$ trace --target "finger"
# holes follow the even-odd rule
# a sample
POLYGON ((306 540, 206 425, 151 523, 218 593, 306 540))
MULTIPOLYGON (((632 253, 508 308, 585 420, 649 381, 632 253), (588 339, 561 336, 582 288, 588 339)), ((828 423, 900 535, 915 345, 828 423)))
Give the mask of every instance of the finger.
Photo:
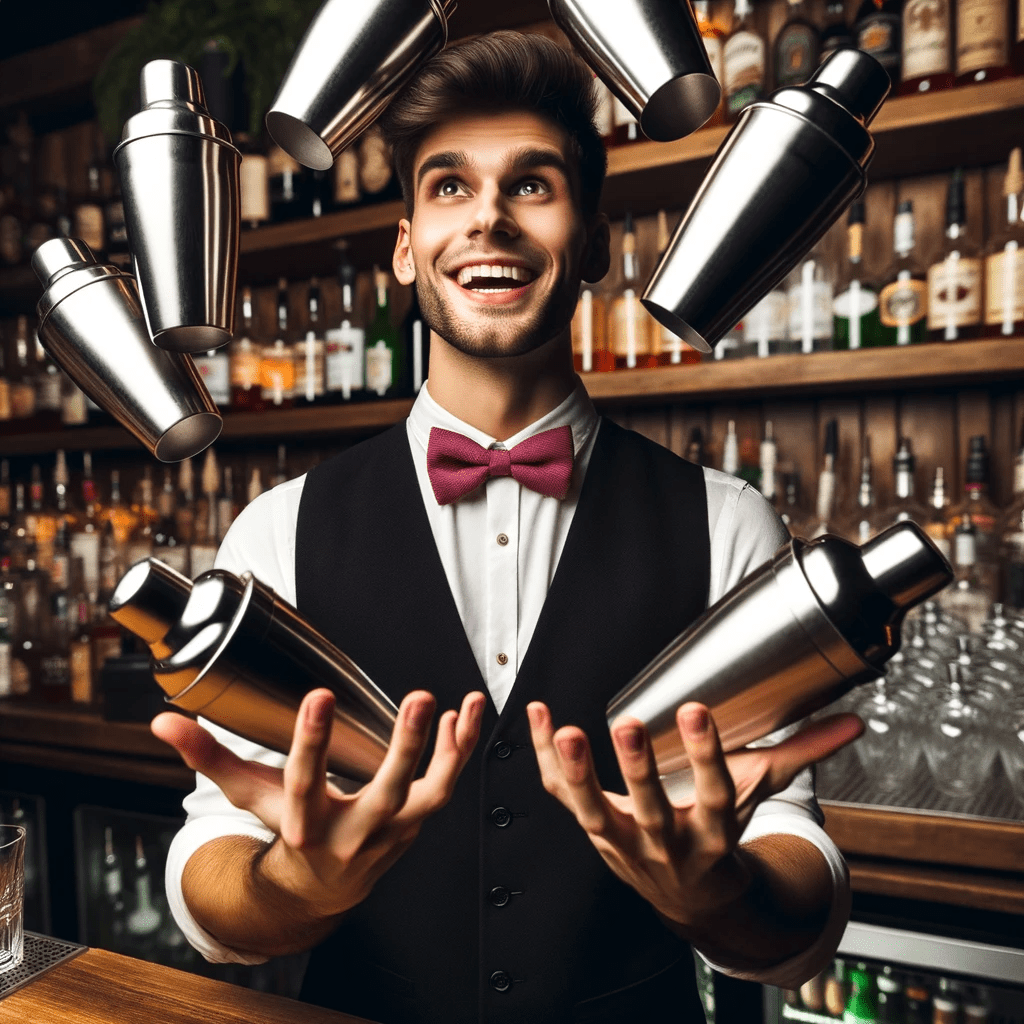
POLYGON ((532 741, 537 759, 542 782, 547 792, 566 803, 563 773, 557 752, 553 742, 554 731, 549 709, 541 702, 532 702, 526 706, 532 741))
POLYGON ((610 809, 597 778, 587 737, 582 730, 574 726, 567 726, 558 730, 553 737, 553 743, 556 750, 561 771, 569 796, 569 806, 584 830, 593 835, 606 835, 611 827, 610 809))
POLYGON ((855 714, 843 713, 810 723, 797 733, 773 747, 758 748, 758 752, 769 759, 768 788, 771 793, 779 792, 787 787, 798 773, 811 764, 826 758, 860 736, 864 729, 864 724, 855 714))
POLYGON ((320 841, 326 826, 329 799, 327 793, 327 753, 333 721, 335 702, 333 693, 322 688, 310 692, 304 697, 297 714, 291 746, 284 770, 284 798, 282 812, 282 839, 291 846, 300 849, 320 841))
POLYGON ((218 785, 232 804, 257 816, 273 831, 278 832, 280 828, 280 798, 283 782, 281 769, 242 759, 218 741, 205 729, 193 720, 181 715, 167 712, 156 716, 151 723, 151 730, 158 738, 175 748, 189 768, 205 776, 218 785))
POLYGON ((667 797, 659 776, 653 750, 647 730, 639 720, 622 716, 613 723, 611 732, 619 764, 633 807, 633 815, 639 827, 649 832, 668 832, 675 821, 675 813, 667 797))
POLYGON ((693 769, 695 802, 689 816, 696 832, 695 838, 704 852, 717 859, 724 857, 734 846, 738 838, 739 830, 734 807, 735 789, 713 720, 706 706, 690 701, 677 710, 677 725, 693 769))
POLYGON ((424 777, 413 782, 405 806, 400 815, 403 822, 410 823, 437 811, 450 799, 459 775, 467 762, 478 739, 486 698, 479 691, 465 695, 459 713, 452 710, 446 711, 439 721, 434 751, 424 777))
POLYGON ((399 813, 407 801, 412 780, 427 743, 429 728, 436 704, 435 698, 428 692, 420 690, 407 693, 400 706, 388 750, 382 763, 371 782, 361 791, 357 800, 358 815, 367 834, 374 832, 399 813))

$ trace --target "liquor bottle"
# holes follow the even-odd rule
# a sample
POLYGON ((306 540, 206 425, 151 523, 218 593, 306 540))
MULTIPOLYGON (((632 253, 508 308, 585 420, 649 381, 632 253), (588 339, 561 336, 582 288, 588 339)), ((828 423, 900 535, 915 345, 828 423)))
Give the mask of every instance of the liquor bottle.
POLYGON ((788 333, 790 339, 799 339, 801 352, 806 353, 831 350, 833 341, 833 282, 830 270, 822 258, 820 247, 815 247, 804 261, 796 267, 787 280, 789 323, 788 333))
MULTIPOLYGON (((701 353, 690 346, 652 316, 647 317, 651 330, 650 352, 657 354, 659 365, 691 365, 701 362, 701 353)), ((656 243, 660 258, 668 248, 670 240, 666 210, 660 209, 657 215, 657 238, 656 243)))
POLYGON ((334 163, 333 194, 334 206, 339 209, 358 204, 362 198, 359 186, 359 167, 358 152, 354 146, 349 146, 338 155, 334 163))
POLYGON ((739 447, 735 421, 729 419, 727 427, 727 433, 723 443, 721 472, 735 476, 739 474, 740 464, 739 447))
POLYGON ((608 349, 606 304, 600 286, 584 282, 581 288, 579 300, 571 325, 574 366, 577 372, 606 371, 615 369, 614 354, 608 349))
POLYGON ((1019 76, 1024 75, 1024 3, 1018 1, 1013 35, 1014 39, 1011 62, 1014 74, 1019 76))
POLYGON ((610 304, 608 319, 608 332, 610 345, 615 358, 616 368, 634 368, 646 362, 649 354, 649 317, 640 305, 640 292, 639 271, 636 250, 636 239, 631 212, 626 212, 624 221, 622 243, 621 279, 617 284, 616 293, 610 304))
POLYGON ((11 383, 6 373, 6 362, 5 345, 0 337, 0 423, 12 419, 11 394, 11 383))
POLYGON ((956 991, 948 979, 940 977, 938 987, 939 991, 932 997, 933 1016, 932 1020, 933 1024, 959 1024, 961 1004, 956 991))
POLYGON ((300 165, 279 147, 275 145, 270 148, 268 163, 268 186, 270 202, 271 220, 275 223, 293 220, 301 215, 301 195, 303 182, 300 165))
POLYGON ((902 17, 902 81, 898 90, 899 95, 917 94, 951 88, 954 84, 952 42, 952 5, 950 0, 905 0, 902 17))
POLYGON ((970 438, 965 475, 965 487, 963 499, 948 512, 946 523, 947 536, 953 537, 963 517, 969 513, 973 524, 978 567, 978 571, 989 590, 995 593, 998 577, 998 539, 996 531, 1000 517, 999 510, 988 497, 989 460, 985 436, 978 435, 970 438))
POLYGON ((193 356, 193 362, 214 403, 219 407, 226 408, 231 405, 231 361, 228 348, 223 347, 193 356))
POLYGON ((13 634, 14 625, 13 623, 14 609, 11 595, 15 586, 11 582, 9 590, 6 582, 10 575, 10 558, 5 554, 0 554, 0 700, 12 696, 13 690, 12 668, 14 639, 13 634))
POLYGON ((825 26, 822 30, 820 48, 820 61, 823 62, 837 50, 845 48, 854 48, 856 44, 851 30, 846 20, 844 0, 828 0, 826 7, 825 26))
POLYGON ((613 130, 611 145, 616 147, 634 144, 643 140, 639 125, 634 116, 618 97, 613 96, 613 130))
POLYGON ((876 347, 882 343, 882 336, 877 289, 873 283, 865 280, 862 256, 865 210, 863 202, 857 201, 850 206, 848 218, 848 234, 847 261, 840 275, 833 304, 834 324, 834 345, 835 349, 854 350, 863 347, 876 347))
POLYGON ((686 460, 696 465, 706 465, 706 460, 703 433, 699 426, 695 426, 691 430, 687 444, 685 456, 686 460))
POLYGON ((242 227, 254 229, 270 220, 269 173, 268 159, 259 145, 248 132, 233 132, 233 140, 241 155, 239 182, 240 219, 242 227))
POLYGON ((430 348, 430 330, 423 318, 416 289, 412 288, 412 301, 408 312, 403 322, 402 332, 405 343, 406 363, 409 375, 408 388, 413 395, 418 393, 427 377, 430 348))
POLYGON ((102 171, 103 165, 102 144, 97 125, 92 133, 92 155, 86 170, 86 189, 74 205, 72 214, 74 237, 81 239, 91 248, 98 259, 102 261, 105 236, 104 212, 105 200, 102 187, 102 171))
POLYGON ((256 467, 252 469, 246 492, 246 498, 248 504, 253 501, 263 493, 263 487, 259 468, 256 467))
POLYGON ((294 348, 288 340, 288 286, 285 278, 278 280, 277 303, 277 336, 273 343, 263 346, 260 367, 260 379, 264 404, 276 408, 290 408, 293 404, 295 376, 294 348))
POLYGON ((117 542, 113 520, 108 519, 104 522, 100 539, 99 556, 100 577, 98 599, 95 604, 90 629, 91 655, 94 683, 108 659, 118 657, 121 651, 121 629, 106 613, 113 592, 121 578, 125 568, 121 545, 117 542))
POLYGON ((854 19, 854 32, 857 48, 869 54, 881 63, 888 74, 894 87, 899 85, 901 74, 901 23, 900 0, 863 0, 854 19))
POLYGON ((206 454, 201 479, 202 500, 197 508, 194 526, 194 535, 189 551, 190 572, 194 578, 213 567, 218 549, 218 532, 217 509, 218 493, 220 486, 220 475, 213 448, 208 448, 206 454))
POLYGON ((928 293, 924 269, 915 252, 915 227, 912 201, 906 200, 900 202, 894 224, 894 257, 886 272, 879 302, 883 344, 905 345, 923 341, 927 327, 928 293))
POLYGON ((752 16, 752 6, 748 0, 736 0, 732 30, 724 44, 724 79, 722 83, 725 96, 725 120, 730 123, 736 120, 743 108, 764 98, 766 90, 766 64, 765 43, 754 27, 752 16))
POLYGON ((44 509, 44 490, 42 480, 41 466, 37 463, 32 465, 29 493, 29 510, 26 516, 27 531, 35 545, 36 555, 40 568, 49 571, 52 557, 52 544, 56 529, 56 521, 49 509, 44 509))
POLYGON ((945 487, 944 470, 943 466, 937 466, 928 502, 928 519, 924 529, 934 544, 949 560, 952 556, 952 549, 947 528, 950 500, 945 487))
POLYGON ((1 459, 0 464, 0 555, 7 554, 12 523, 12 490, 10 478, 10 468, 8 459, 1 459))
POLYGON ((191 458, 185 458, 180 465, 177 483, 179 495, 175 511, 175 519, 179 541, 187 546, 191 544, 195 530, 195 495, 193 466, 191 458))
POLYGON ((966 237, 966 209, 962 171, 957 169, 951 178, 947 193, 945 241, 938 260, 927 270, 928 292, 927 338, 931 341, 956 341, 978 337, 982 332, 982 264, 977 249, 966 237))
POLYGON ((235 499, 235 493, 232 466, 228 465, 224 467, 222 476, 223 484, 217 503, 217 540, 222 542, 239 511, 238 505, 235 499))
POLYGON ((36 394, 30 357, 28 318, 24 315, 18 315, 16 323, 14 347, 15 353, 15 365, 13 378, 10 387, 11 418, 25 420, 34 418, 36 414, 36 394))
POLYGON ((743 354, 757 356, 762 358, 781 353, 798 352, 802 349, 800 339, 789 339, 789 297, 782 283, 765 295, 744 317, 742 334, 743 338, 739 351, 743 354))
POLYGON ((271 486, 276 487, 286 482, 290 479, 287 463, 286 445, 280 444, 277 449, 277 457, 275 473, 271 486))
POLYGON ((397 182, 394 175, 392 154, 379 125, 374 124, 364 131, 358 142, 359 172, 359 182, 362 201, 366 203, 382 202, 397 195, 397 182))
POLYGON ((305 406, 323 402, 325 392, 325 344, 320 332, 321 293, 318 279, 314 277, 310 282, 307 294, 307 330, 304 338, 295 344, 295 394, 298 404, 305 406))
POLYGON ((820 41, 818 29, 810 20, 804 0, 787 0, 788 8, 787 18, 776 37, 774 51, 774 81, 777 88, 804 84, 816 70, 820 57, 820 41))
MULTIPOLYGON (((726 33, 716 21, 711 18, 709 0, 694 0, 693 7, 698 29, 704 41, 706 51, 715 76, 719 83, 724 82, 724 53, 723 44, 726 33)), ((723 97, 715 111, 702 127, 713 127, 722 124, 724 120, 724 92, 723 97)), ((664 250, 659 243, 659 252, 664 250)))
POLYGON ((351 399, 353 392, 362 392, 365 385, 364 371, 365 357, 365 330, 358 318, 355 309, 356 272, 347 255, 347 246, 343 246, 343 255, 337 272, 341 288, 342 311, 339 325, 326 331, 325 383, 328 399, 335 401, 347 401, 351 399))
POLYGON ((104 511, 104 517, 112 523, 115 541, 122 555, 126 548, 130 537, 136 525, 137 521, 135 514, 126 506, 122 503, 120 485, 120 470, 112 470, 111 476, 110 503, 104 511))
POLYGON ((230 342, 229 351, 231 393, 231 408, 243 411, 261 411, 264 407, 260 382, 261 346, 252 339, 253 306, 251 288, 245 287, 242 294, 242 333, 230 342))
POLYGON ((170 469, 165 469, 163 485, 157 504, 158 518, 153 531, 153 556, 187 576, 189 570, 188 561, 188 545, 179 538, 177 524, 175 520, 175 490, 170 469))
POLYGON ((59 429, 61 418, 62 396, 62 375, 59 369, 42 346, 37 331, 32 331, 32 345, 35 362, 34 371, 34 380, 36 392, 35 408, 38 428, 42 430, 54 430, 59 429))
POLYGON ((843 1012, 843 1024, 877 1024, 877 1000, 872 977, 868 972, 865 964, 859 963, 850 972, 851 991, 843 1012))
POLYGON ((910 439, 904 436, 899 442, 899 447, 893 458, 894 486, 895 501, 883 513, 881 517, 882 528, 907 520, 913 521, 926 530, 931 517, 931 511, 916 499, 915 488, 915 476, 916 460, 913 454, 910 439))
POLYGON ((836 476, 835 464, 838 453, 838 424, 834 418, 827 422, 826 429, 822 470, 819 476, 815 513, 805 526, 805 534, 809 540, 835 531, 836 476))
POLYGON ((302 216, 313 218, 319 218, 331 209, 333 194, 333 182, 332 177, 327 171, 315 169, 308 172, 308 183, 303 205, 302 216))
POLYGON ((92 460, 90 452, 84 452, 83 458, 82 501, 78 523, 72 531, 70 542, 70 550, 72 558, 81 560, 83 572, 83 584, 90 601, 96 602, 99 592, 99 553, 102 524, 99 514, 99 509, 94 482, 92 476, 92 460))
MULTIPOLYGON (((1015 148, 1010 155, 1003 190, 1006 213, 1003 227, 991 240, 985 262, 985 324, 989 335, 1006 337, 1024 334, 1024 223, 1021 219, 1022 200, 1024 196, 1024 176, 1020 146, 1015 148)), ((1024 3, 1019 1, 1023 12, 1024 3)))
POLYGON ((839 529, 840 535, 857 544, 863 544, 870 540, 879 532, 881 525, 880 511, 877 504, 874 486, 870 450, 870 437, 865 435, 862 444, 861 466, 859 487, 854 510, 842 523, 839 529))
POLYGON ((60 419, 62 426, 84 425, 88 422, 89 408, 89 401, 84 393, 71 378, 64 375, 61 382, 61 404, 60 419))
POLYGON ((19 566, 11 562, 18 575, 21 600, 15 617, 17 631, 12 661, 12 681, 15 694, 21 696, 37 696, 39 683, 43 670, 42 659, 46 656, 50 631, 50 574, 40 567, 36 560, 35 544, 31 541, 24 551, 24 562, 19 566))
POLYGON ((56 545, 60 553, 51 567, 49 585, 49 604, 46 610, 43 632, 39 638, 40 645, 38 691, 39 698, 45 703, 67 703, 70 699, 70 674, 69 649, 72 632, 70 582, 70 569, 67 556, 67 531, 65 523, 58 528, 56 545))
POLYGON ((105 925, 112 938, 119 939, 124 930, 125 903, 121 859, 113 845, 112 827, 106 826, 104 832, 103 888, 105 907, 105 925))
POLYGON ((845 1010, 846 998, 846 963, 840 958, 836 958, 833 962, 832 970, 826 975, 824 992, 825 1008, 833 1017, 841 1018, 845 1010))
MULTIPOLYGON (((78 589, 72 602, 72 633, 70 638, 68 651, 70 698, 72 702, 84 706, 92 705, 95 701, 94 678, 92 662, 91 614, 89 597, 83 588, 78 589)), ((79 579, 84 589, 84 584, 79 571, 79 579)))
POLYGON ((365 379, 367 391, 379 397, 395 397, 398 392, 403 370, 403 355, 397 332, 391 320, 389 297, 389 281, 388 274, 375 265, 373 274, 376 296, 376 307, 375 316, 367 335, 365 357, 365 379))
POLYGON ((958 0, 956 7, 956 81, 958 85, 979 83, 1006 77, 1012 73, 1010 62, 1010 49, 1009 0, 958 0))
POLYGON ((140 486, 140 501, 131 508, 137 521, 128 539, 126 558, 126 566, 130 566, 151 556, 154 551, 154 527, 160 516, 154 506, 153 487, 151 469, 147 465, 140 486))
POLYGON ((765 424, 765 433, 760 445, 759 459, 760 467, 760 490, 765 499, 775 507, 779 504, 779 493, 777 469, 777 446, 774 438, 772 421, 768 420, 765 424))
POLYGON ((893 971, 892 967, 885 965, 875 977, 877 1004, 877 1015, 876 1020, 881 1024, 902 1024, 904 1019, 903 988, 900 976, 893 971))
POLYGON ((152 890, 152 882, 141 837, 137 835, 135 839, 135 906, 126 919, 126 932, 136 939, 153 934, 158 930, 162 922, 162 916, 153 903, 151 894, 152 890))
POLYGON ((802 1004, 805 1009, 820 1013, 824 1010, 824 991, 827 972, 822 972, 801 985, 798 993, 799 999, 798 1005, 802 1004))

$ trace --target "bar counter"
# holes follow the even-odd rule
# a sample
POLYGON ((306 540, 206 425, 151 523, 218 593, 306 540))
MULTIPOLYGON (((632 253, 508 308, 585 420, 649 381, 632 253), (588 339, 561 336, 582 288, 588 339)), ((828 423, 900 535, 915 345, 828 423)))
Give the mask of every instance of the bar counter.
POLYGON ((217 981, 99 949, 89 949, 76 957, 61 963, 0 1001, 0 1024, 40 1024, 47 1021, 63 1024, 260 1024, 369 1024, 363 1019, 217 981))

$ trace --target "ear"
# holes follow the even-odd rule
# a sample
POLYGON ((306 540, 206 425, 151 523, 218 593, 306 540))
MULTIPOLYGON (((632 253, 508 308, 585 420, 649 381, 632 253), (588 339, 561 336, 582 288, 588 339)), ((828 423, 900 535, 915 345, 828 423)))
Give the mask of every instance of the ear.
POLYGON ((393 259, 393 268, 396 278, 401 285, 408 286, 412 285, 416 278, 416 273, 411 250, 411 225, 409 219, 403 218, 398 223, 398 234, 393 259))
POLYGON ((595 283, 604 278, 610 267, 610 230, 608 216, 603 213, 597 213, 590 221, 586 246, 581 265, 581 277, 584 282, 595 283))

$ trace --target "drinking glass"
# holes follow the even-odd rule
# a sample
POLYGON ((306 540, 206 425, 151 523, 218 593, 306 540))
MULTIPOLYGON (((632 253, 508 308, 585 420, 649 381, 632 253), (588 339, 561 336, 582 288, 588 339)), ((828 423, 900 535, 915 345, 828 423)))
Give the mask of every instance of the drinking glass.
POLYGON ((899 692, 890 690, 890 685, 885 678, 879 678, 855 710, 866 725, 864 732, 855 745, 864 772, 873 785, 880 790, 888 792, 894 790, 907 780, 916 765, 920 749, 917 735, 909 728, 910 712, 899 692))
POLYGON ((15 969, 23 960, 24 864, 26 841, 26 830, 23 826, 0 825, 0 973, 15 969))
POLYGON ((1000 756, 1012 790, 1017 801, 1024 807, 1024 709, 1019 709, 1006 719, 1007 727, 1001 735, 1000 756))

